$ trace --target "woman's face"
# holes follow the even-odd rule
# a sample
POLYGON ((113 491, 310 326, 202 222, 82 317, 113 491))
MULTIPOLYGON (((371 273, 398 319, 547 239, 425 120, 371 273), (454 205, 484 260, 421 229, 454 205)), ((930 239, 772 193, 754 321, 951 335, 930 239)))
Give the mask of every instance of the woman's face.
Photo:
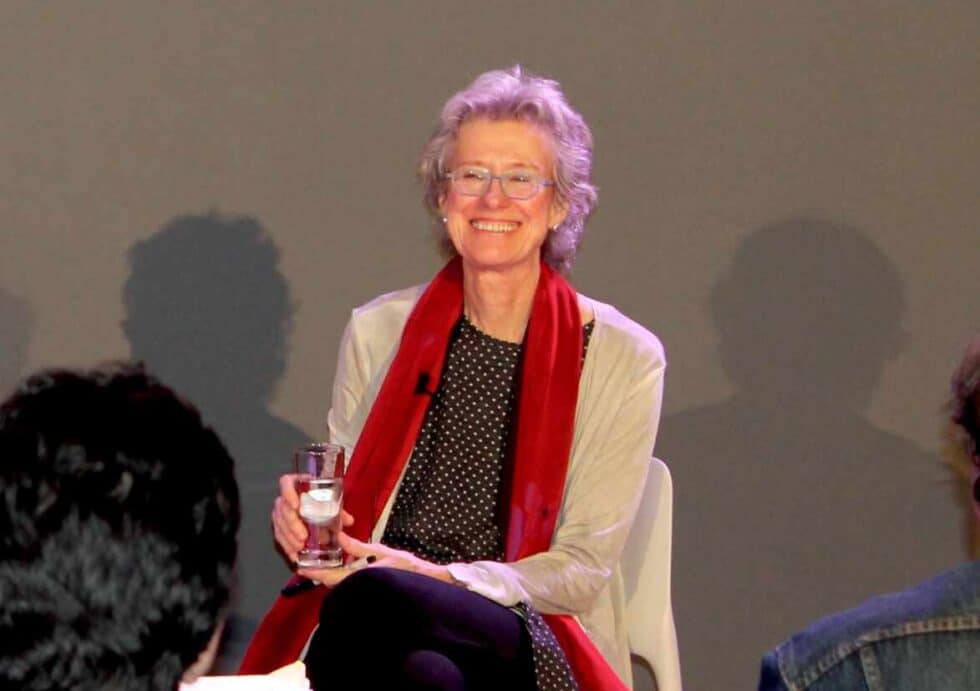
MULTIPOLYGON (((494 179, 485 193, 479 196, 468 196, 457 193, 450 184, 440 206, 446 220, 446 229, 453 244, 468 269, 499 271, 518 270, 536 266, 549 228, 559 225, 567 214, 558 201, 554 186, 544 186, 531 198, 524 200, 511 199, 504 194, 499 180, 494 179)), ((516 170, 527 171, 546 179, 553 179, 554 171, 553 145, 549 135, 533 124, 516 120, 493 120, 478 118, 464 123, 460 128, 450 169, 455 171, 461 166, 473 166, 487 169, 494 175, 516 170)))

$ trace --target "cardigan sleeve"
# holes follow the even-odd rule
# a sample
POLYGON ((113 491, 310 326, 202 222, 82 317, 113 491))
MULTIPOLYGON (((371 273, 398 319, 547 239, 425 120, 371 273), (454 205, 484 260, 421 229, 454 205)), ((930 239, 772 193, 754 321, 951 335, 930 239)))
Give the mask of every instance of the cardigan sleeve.
POLYGON ((357 421, 357 412, 363 401, 363 397, 367 384, 364 362, 364 354, 357 341, 355 334, 355 322, 352 318, 345 327, 339 347, 330 408, 327 418, 328 433, 331 443, 339 444, 345 447, 346 455, 350 460, 354 444, 360 431, 357 421))
POLYGON ((451 576, 469 589, 507 606, 526 600, 542 613, 579 614, 589 611, 615 569, 636 513, 655 441, 660 415, 665 364, 662 346, 654 336, 637 326, 636 331, 595 356, 602 362, 592 370, 590 390, 580 392, 586 403, 578 411, 576 435, 560 517, 550 549, 512 563, 482 562, 450 564, 451 576))

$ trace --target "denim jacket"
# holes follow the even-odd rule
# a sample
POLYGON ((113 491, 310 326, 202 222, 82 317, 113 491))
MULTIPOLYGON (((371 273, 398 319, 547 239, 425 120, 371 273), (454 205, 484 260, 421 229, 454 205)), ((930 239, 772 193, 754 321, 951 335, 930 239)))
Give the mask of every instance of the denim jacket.
POLYGON ((893 691, 980 690, 980 565, 979 561, 952 570, 903 592, 876 597, 851 610, 821 619, 763 657, 759 691, 819 691, 842 690, 893 691))

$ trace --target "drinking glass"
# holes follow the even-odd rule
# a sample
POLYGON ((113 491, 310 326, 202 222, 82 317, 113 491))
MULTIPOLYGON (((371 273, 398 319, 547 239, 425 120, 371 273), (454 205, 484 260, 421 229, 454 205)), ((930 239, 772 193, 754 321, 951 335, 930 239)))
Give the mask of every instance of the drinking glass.
POLYGON ((343 562, 343 554, 337 537, 341 527, 341 510, 343 491, 344 461, 344 450, 342 446, 326 443, 312 443, 296 451, 294 455, 295 485, 300 501, 299 513, 308 528, 308 536, 305 546, 300 550, 297 563, 302 568, 329 568, 341 566, 343 562))

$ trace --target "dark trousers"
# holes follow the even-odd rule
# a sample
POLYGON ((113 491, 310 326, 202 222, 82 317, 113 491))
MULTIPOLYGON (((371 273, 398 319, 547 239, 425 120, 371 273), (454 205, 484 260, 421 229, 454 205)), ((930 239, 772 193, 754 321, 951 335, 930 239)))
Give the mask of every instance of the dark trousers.
POLYGON ((506 689, 512 691, 535 688, 533 662, 529 637, 521 618, 511 610, 463 588, 409 572, 384 568, 365 568, 344 579, 325 599, 320 614, 320 625, 312 640, 305 661, 313 689, 323 691, 346 691, 350 689, 431 689, 443 691, 506 689))

